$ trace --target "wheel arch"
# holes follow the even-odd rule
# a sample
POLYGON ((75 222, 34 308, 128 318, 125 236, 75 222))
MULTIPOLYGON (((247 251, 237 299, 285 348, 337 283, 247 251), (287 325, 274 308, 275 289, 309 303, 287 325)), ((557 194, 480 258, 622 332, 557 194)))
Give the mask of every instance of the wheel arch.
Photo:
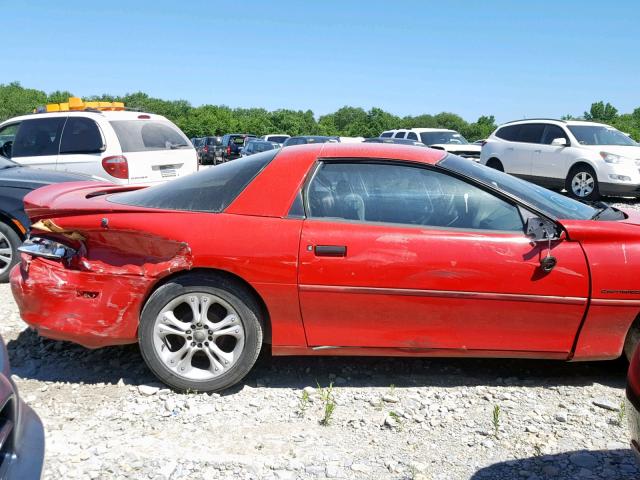
POLYGON ((13 217, 2 210, 0 210, 0 222, 4 223, 10 227, 18 236, 21 240, 25 240, 26 236, 17 226, 14 222, 14 217, 13 217))
POLYGON ((261 311, 264 322, 263 344, 271 344, 271 318, 265 301, 255 288, 251 284, 241 277, 226 270, 214 268, 194 268, 190 270, 183 270, 175 272, 156 281, 148 291, 141 305, 139 314, 140 316, 151 295, 160 287, 171 281, 181 277, 201 275, 207 277, 222 277, 237 284, 247 291, 256 301, 261 311))
POLYGON ((597 181, 601 181, 598 177, 598 169, 596 165, 588 159, 581 158, 574 161, 573 162, 569 167, 566 172, 566 174, 565 179, 574 168, 582 166, 587 166, 589 167, 595 172, 597 181))

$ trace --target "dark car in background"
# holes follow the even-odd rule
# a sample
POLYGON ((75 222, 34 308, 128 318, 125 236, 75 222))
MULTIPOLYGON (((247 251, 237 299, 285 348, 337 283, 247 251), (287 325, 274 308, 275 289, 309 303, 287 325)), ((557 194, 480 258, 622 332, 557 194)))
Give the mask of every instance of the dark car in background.
POLYGON ((196 148, 200 164, 205 165, 215 165, 221 162, 222 156, 222 147, 223 137, 219 136, 206 136, 201 139, 202 141, 199 147, 196 148))
POLYGON ((288 139, 284 142, 283 147, 306 144, 324 143, 331 142, 338 143, 340 138, 333 136, 296 136, 288 139))
POLYGON ((226 134, 222 137, 221 152, 221 161, 224 162, 236 159, 241 156, 241 149, 245 146, 247 142, 257 138, 257 136, 252 134, 238 133, 226 134))
POLYGON ((19 396, 17 388, 11 378, 10 363, 6 347, 2 338, 0 338, 0 480, 37 480, 41 478, 44 459, 44 450, 45 442, 43 425, 39 417, 19 396))
POLYGON ((407 139, 394 138, 384 137, 370 137, 372 138, 367 138, 362 141, 365 143, 379 143, 392 144, 409 145, 425 147, 427 146, 423 143, 415 140, 407 139))
POLYGON ((629 425, 631 432, 631 447, 635 454, 639 462, 640 460, 640 348, 636 348, 635 353, 630 362, 630 366, 628 372, 628 376, 626 392, 627 402, 626 411, 629 425))
POLYGON ((10 269, 20 260, 17 249, 26 237, 29 229, 30 223, 28 218, 24 211, 23 199, 26 194, 40 187, 56 183, 92 180, 87 175, 26 167, 4 157, 0 156, 0 284, 8 281, 10 269))
POLYGON ((279 148, 280 148, 280 144, 275 142, 259 140, 250 140, 242 150, 241 156, 247 156, 258 153, 279 148))

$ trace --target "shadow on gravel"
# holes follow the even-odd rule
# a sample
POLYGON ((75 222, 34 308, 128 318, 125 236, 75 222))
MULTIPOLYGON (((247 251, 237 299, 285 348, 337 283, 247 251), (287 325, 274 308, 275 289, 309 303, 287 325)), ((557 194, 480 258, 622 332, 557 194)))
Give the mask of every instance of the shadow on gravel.
POLYGON ((587 479, 610 480, 631 480, 640 478, 640 469, 634 460, 632 450, 601 450, 595 451, 581 450, 553 455, 546 455, 497 463, 484 468, 475 473, 470 480, 500 479, 510 479, 521 478, 529 480, 555 479, 559 480, 587 479))
MULTIPOLYGON (((255 367, 239 386, 226 392, 232 394, 242 388, 242 384, 266 386, 277 388, 301 388, 318 383, 325 385, 332 381, 341 387, 388 387, 391 383, 398 387, 411 387, 432 386, 446 387, 483 385, 488 386, 543 386, 551 388, 562 386, 583 386, 597 383, 618 388, 624 387, 627 365, 626 360, 582 363, 572 363, 557 361, 494 359, 343 357, 273 357, 265 353, 259 359, 255 367)), ((34 331, 23 330, 15 340, 9 341, 7 345, 13 372, 22 378, 49 381, 92 384, 99 383, 113 384, 122 379, 128 384, 157 383, 156 379, 146 366, 136 345, 130 345, 90 350, 71 343, 40 338, 34 331)))

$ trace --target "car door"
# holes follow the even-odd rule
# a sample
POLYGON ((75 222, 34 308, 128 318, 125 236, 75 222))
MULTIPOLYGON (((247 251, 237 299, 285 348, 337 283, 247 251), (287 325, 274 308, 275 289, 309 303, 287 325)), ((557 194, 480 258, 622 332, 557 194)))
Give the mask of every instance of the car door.
POLYGON ((529 123, 525 124, 520 124, 515 135, 513 144, 506 148, 508 152, 511 147, 511 155, 512 159, 508 173, 525 178, 531 177, 532 165, 534 150, 538 150, 544 129, 544 124, 534 123, 529 123))
POLYGON ((28 119, 21 121, 16 133, 11 149, 11 158, 22 165, 42 168, 55 169, 57 164, 58 155, 61 135, 67 117, 57 116, 46 117, 44 113, 42 118, 28 119))
POLYGON ((60 143, 60 149, 57 164, 57 169, 63 171, 77 172, 89 175, 93 175, 101 173, 101 168, 102 153, 106 148, 106 144, 103 135, 95 121, 89 118, 77 116, 70 116, 64 126, 60 143))
POLYGON ((531 174, 533 178, 537 183, 550 187, 563 187, 565 179, 567 175, 567 159, 565 154, 570 146, 570 141, 567 135, 561 127, 553 124, 546 124, 541 142, 534 150, 532 158, 532 169, 531 174), (568 146, 559 146, 551 145, 552 141, 557 138, 564 138, 568 146))
POLYGON ((536 352, 565 356, 570 350, 585 309, 589 282, 585 258, 579 244, 564 240, 552 243, 552 251, 560 267, 545 275, 540 270, 540 257, 546 254, 546 247, 532 244, 523 232, 523 222, 519 208, 490 192, 436 169, 390 162, 327 162, 321 163, 304 192, 306 218, 303 224, 299 257, 299 296, 309 346, 359 347, 536 352))

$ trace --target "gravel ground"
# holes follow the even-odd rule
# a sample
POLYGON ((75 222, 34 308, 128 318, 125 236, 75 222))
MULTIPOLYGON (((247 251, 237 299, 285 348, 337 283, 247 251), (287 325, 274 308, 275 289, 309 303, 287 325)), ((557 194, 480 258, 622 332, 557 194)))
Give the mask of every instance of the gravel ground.
MULTIPOLYGON (((640 470, 628 448, 628 432, 621 404, 624 396, 626 362, 575 363, 514 360, 338 358, 262 358, 243 384, 221 395, 177 394, 157 383, 144 364, 136 346, 114 347, 91 351, 69 343, 46 340, 25 329, 7 285, 0 285, 0 332, 7 343, 15 379, 23 398, 38 412, 46 428, 47 451, 44 478, 137 479, 289 479, 300 478, 397 479, 640 479, 640 470), (323 424, 331 405, 334 411, 323 424)), ((622 208, 636 208, 634 202, 622 202, 622 208)))

